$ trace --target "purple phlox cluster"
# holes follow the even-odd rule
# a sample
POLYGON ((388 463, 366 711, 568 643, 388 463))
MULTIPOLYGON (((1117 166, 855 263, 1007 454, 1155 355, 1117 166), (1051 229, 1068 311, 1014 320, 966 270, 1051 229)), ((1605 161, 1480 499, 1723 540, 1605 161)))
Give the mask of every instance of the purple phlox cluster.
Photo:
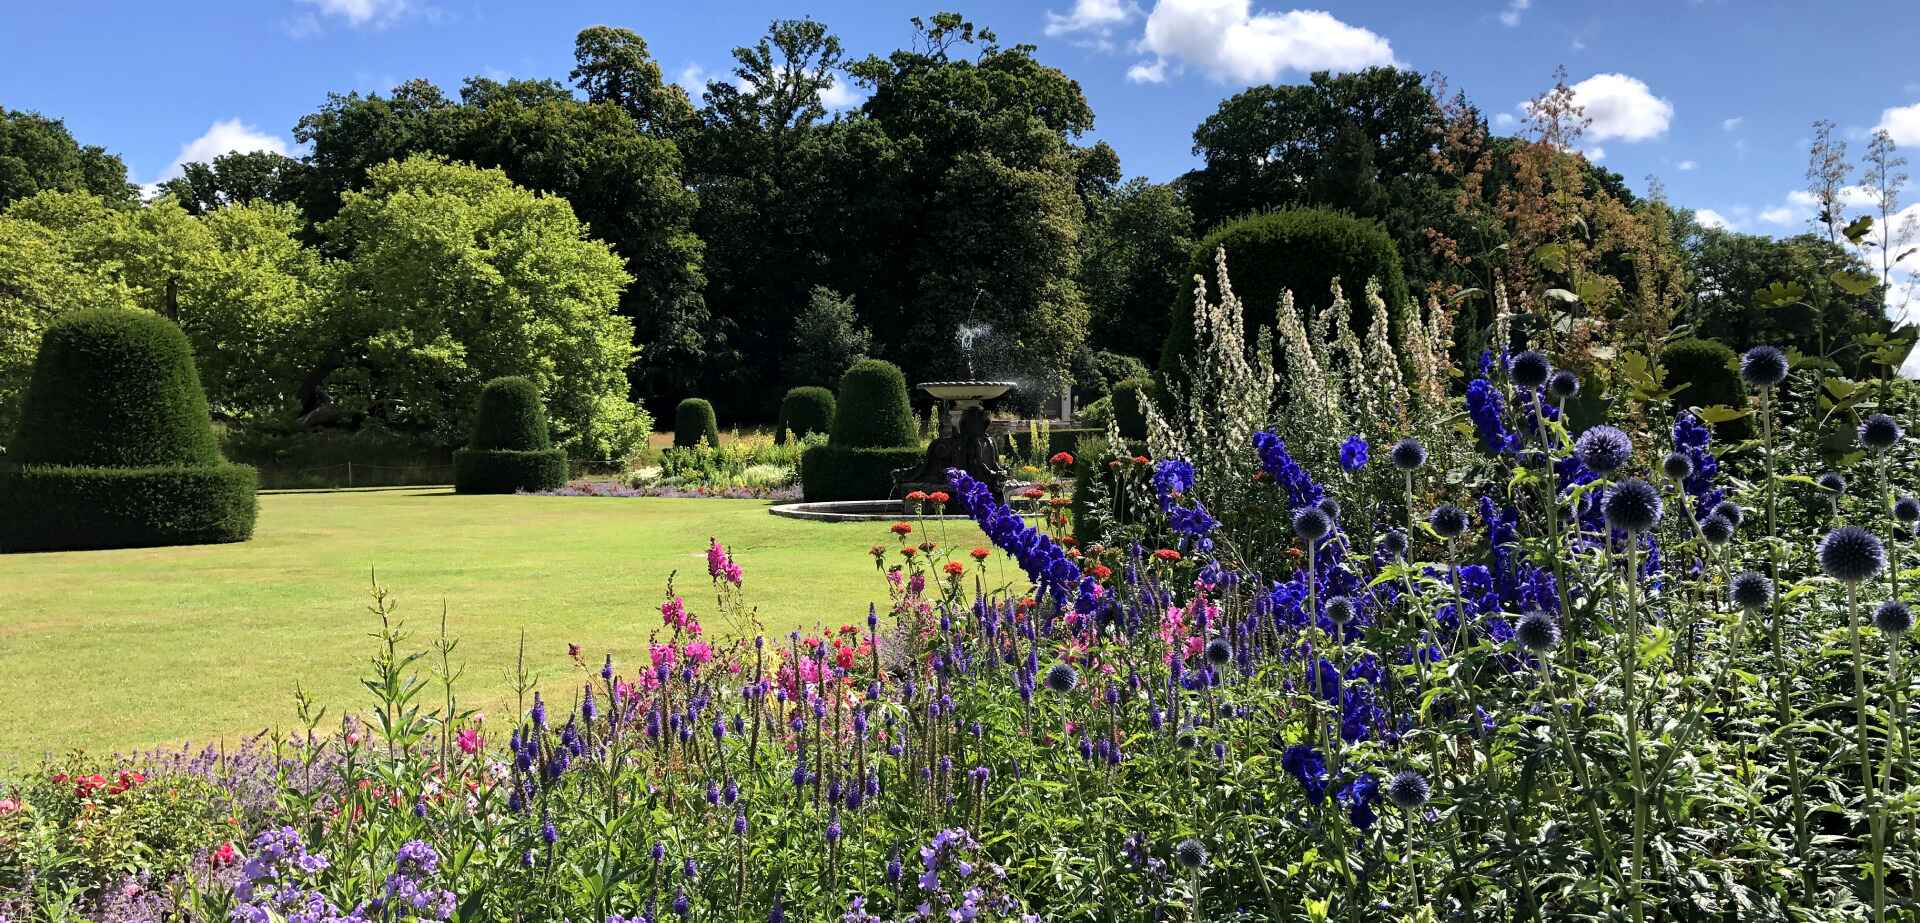
POLYGON ((314 878, 331 865, 323 855, 308 852, 298 832, 291 827, 284 826, 262 832, 253 841, 250 854, 243 866, 242 879, 234 888, 235 905, 230 913, 235 923, 268 923, 277 919, 292 923, 343 923, 362 920, 360 910, 345 914, 314 887, 314 878))
POLYGON ((419 839, 404 844, 397 853, 394 873, 386 879, 383 897, 375 902, 374 909, 394 919, 448 920, 452 915, 457 901, 453 892, 436 886, 440 857, 433 847, 419 839))
POLYGON ((1508 430, 1505 421, 1505 402, 1499 391, 1486 378, 1478 378, 1468 384, 1466 395, 1466 405, 1476 433, 1484 450, 1494 454, 1507 454, 1517 450, 1520 440, 1517 435, 1508 430))

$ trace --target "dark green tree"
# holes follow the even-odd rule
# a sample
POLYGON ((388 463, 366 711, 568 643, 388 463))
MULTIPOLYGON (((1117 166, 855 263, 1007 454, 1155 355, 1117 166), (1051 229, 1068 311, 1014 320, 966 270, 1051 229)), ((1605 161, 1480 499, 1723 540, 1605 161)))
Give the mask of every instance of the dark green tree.
POLYGON ((256 202, 298 202, 303 188, 305 168, 300 161, 272 151, 228 152, 218 156, 210 163, 192 162, 185 165, 181 176, 158 184, 161 193, 172 195, 182 208, 195 215, 205 215, 225 205, 256 202))
POLYGON ((592 101, 610 103, 627 113, 642 130, 657 137, 671 136, 691 121, 695 112, 684 89, 664 80, 661 69, 651 55, 644 39, 630 30, 602 25, 583 29, 575 39, 575 66, 568 78, 592 101))
POLYGON ((138 188, 128 181, 124 161, 100 147, 79 145, 62 121, 30 111, 0 109, 0 210, 15 201, 44 190, 83 191, 96 195, 114 205, 129 205, 138 200, 138 188))
POLYGON ((1174 187, 1137 178, 1118 187, 1110 195, 1089 200, 1086 232, 1082 239, 1080 285, 1091 314, 1089 345, 1098 349, 1128 354, 1156 363, 1167 332, 1168 308, 1192 282, 1187 275, 1193 249, 1192 218, 1174 187))

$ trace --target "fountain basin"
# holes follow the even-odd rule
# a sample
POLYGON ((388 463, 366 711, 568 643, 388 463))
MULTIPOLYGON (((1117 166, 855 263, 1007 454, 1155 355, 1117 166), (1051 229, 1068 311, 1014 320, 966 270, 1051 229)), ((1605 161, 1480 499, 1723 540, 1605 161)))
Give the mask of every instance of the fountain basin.
POLYGON ((1014 382, 972 381, 944 381, 940 382, 925 382, 918 385, 919 389, 940 400, 953 402, 959 407, 980 406, 982 402, 999 398, 1015 387, 1014 382))
MULTIPOLYGON (((909 518, 931 520, 938 519, 965 520, 970 517, 953 511, 939 516, 925 514, 909 515, 904 500, 875 500, 791 503, 774 505, 768 509, 773 516, 819 522, 853 522, 896 521, 909 518)), ((948 509, 957 509, 956 504, 949 504, 948 509)))

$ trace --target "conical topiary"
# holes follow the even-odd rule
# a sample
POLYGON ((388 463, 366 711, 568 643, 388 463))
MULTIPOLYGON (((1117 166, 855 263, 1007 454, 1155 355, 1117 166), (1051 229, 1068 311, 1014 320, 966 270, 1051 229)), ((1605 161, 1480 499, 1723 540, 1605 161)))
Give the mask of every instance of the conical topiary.
POLYGON ((719 435, 716 415, 710 402, 699 398, 688 398, 681 401, 676 408, 673 446, 677 448, 691 448, 703 443, 713 448, 719 448, 719 435))
POLYGON ((155 313, 118 309, 74 311, 47 328, 23 402, 17 449, 0 477, 0 551, 23 551, 146 546, 243 541, 251 536, 255 520, 257 475, 251 467, 226 463, 219 451, 187 339, 174 323, 155 313))
POLYGON ((801 468, 803 496, 808 501, 884 499, 892 493, 894 472, 921 464, 923 450, 908 396, 904 375, 898 367, 882 360, 866 359, 854 364, 842 377, 828 446, 816 446, 803 454, 801 468))
POLYGON ((523 376, 507 376, 493 379, 483 386, 468 447, 454 452, 455 491, 459 493, 505 493, 554 489, 566 484, 568 468, 564 451, 552 447, 546 414, 537 385, 523 376))

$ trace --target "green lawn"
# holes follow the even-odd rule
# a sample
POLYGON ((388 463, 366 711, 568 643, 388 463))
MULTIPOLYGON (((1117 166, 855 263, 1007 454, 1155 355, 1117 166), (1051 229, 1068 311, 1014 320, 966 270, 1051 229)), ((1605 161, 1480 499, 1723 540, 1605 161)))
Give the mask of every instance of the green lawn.
MULTIPOLYGON (((571 688, 564 646, 577 642, 595 663, 607 651, 629 669, 643 657, 669 572, 678 571, 681 592, 715 635, 747 630, 715 622, 703 552, 711 535, 730 547, 744 568, 747 597, 771 629, 863 621, 868 603, 886 594, 866 549, 892 540, 884 523, 819 524, 772 517, 760 501, 456 496, 447 488, 391 488, 356 491, 262 494, 256 538, 244 544, 0 556, 0 769, 79 747, 96 751, 222 740, 230 743, 264 728, 292 726, 291 693, 297 681, 336 715, 368 701, 358 684, 376 622, 366 611, 370 568, 394 596, 422 648, 436 630, 442 604, 466 665, 465 696, 499 705, 508 701, 507 671, 525 630, 529 663, 543 670, 543 689, 571 688)), ((982 539, 971 523, 948 522, 946 540, 968 548, 982 539)))

